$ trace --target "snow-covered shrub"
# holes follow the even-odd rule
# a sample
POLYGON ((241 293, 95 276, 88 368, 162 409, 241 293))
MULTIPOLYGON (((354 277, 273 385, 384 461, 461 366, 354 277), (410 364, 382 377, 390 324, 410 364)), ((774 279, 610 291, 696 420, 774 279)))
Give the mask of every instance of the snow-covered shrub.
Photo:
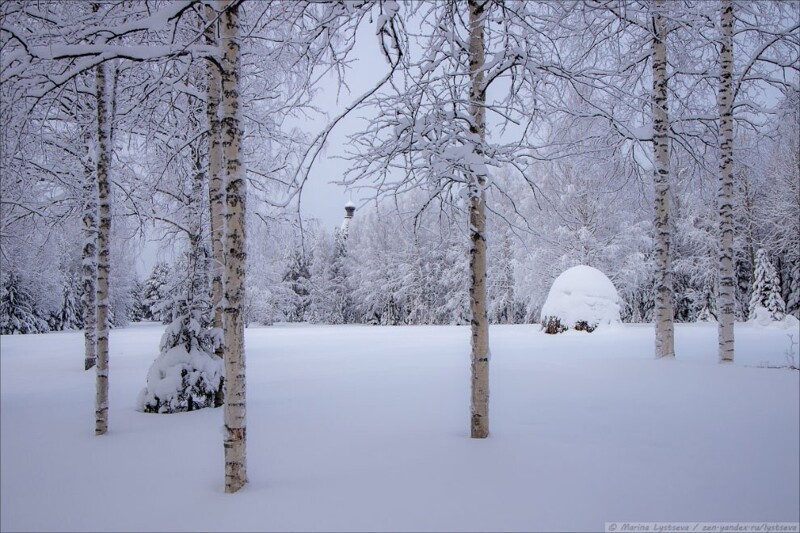
POLYGON ((169 413, 194 410, 206 407, 215 407, 222 404, 223 386, 223 360, 214 354, 215 348, 221 340, 216 332, 205 327, 201 311, 188 309, 185 301, 179 301, 176 306, 175 316, 162 337, 160 348, 161 352, 149 369, 147 377, 147 387, 142 390, 137 401, 137 409, 144 412, 169 413))
POLYGON ((785 315, 780 319, 776 320, 770 310, 761 306, 756 306, 752 313, 752 317, 748 320, 748 324, 759 329, 784 329, 792 331, 800 330, 800 321, 791 315, 785 315))
POLYGON ((542 327, 547 334, 554 334, 561 333, 569 329, 565 326, 564 326, 559 318, 555 316, 547 316, 542 319, 542 327))
POLYGON ((619 297, 613 283, 600 271, 590 266, 580 265, 568 269, 555 279, 541 311, 541 323, 546 333, 559 333, 571 328, 581 331, 591 332, 601 324, 620 323, 620 314, 619 297))

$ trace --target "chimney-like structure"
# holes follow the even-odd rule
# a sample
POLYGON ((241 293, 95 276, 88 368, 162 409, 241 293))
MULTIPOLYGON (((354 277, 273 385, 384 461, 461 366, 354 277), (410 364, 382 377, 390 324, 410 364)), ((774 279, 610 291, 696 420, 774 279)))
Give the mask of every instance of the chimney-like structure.
POLYGON ((350 222, 353 217, 356 208, 352 201, 348 201, 345 205, 345 216, 341 226, 341 234, 345 237, 347 237, 349 229, 350 222))

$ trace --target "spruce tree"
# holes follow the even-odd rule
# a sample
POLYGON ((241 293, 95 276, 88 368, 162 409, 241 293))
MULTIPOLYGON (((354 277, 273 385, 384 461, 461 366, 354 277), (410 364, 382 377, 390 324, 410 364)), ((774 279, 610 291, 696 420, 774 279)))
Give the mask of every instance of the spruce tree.
POLYGON ((759 307, 766 308, 772 320, 778 321, 784 319, 786 306, 781 295, 780 281, 776 270, 769 258, 765 249, 761 248, 757 252, 756 257, 753 287, 749 304, 749 320, 755 319, 759 307))
POLYGON ((57 317, 58 325, 57 329, 62 330, 82 329, 84 325, 83 317, 81 307, 81 294, 80 279, 73 275, 67 274, 64 278, 63 296, 62 305, 57 317))
POLYGON ((171 413, 196 410, 207 407, 217 407, 222 404, 224 379, 222 360, 215 355, 217 339, 203 308, 208 307, 206 302, 193 301, 182 298, 173 305, 173 319, 162 337, 160 345, 160 353, 148 371, 146 388, 141 391, 138 401, 138 409, 145 412, 158 413, 171 413))
POLYGON ((800 319, 800 260, 796 260, 794 263, 790 272, 787 290, 786 307, 786 313, 800 319))
POLYGON ((24 287, 16 273, 11 272, 3 285, 0 294, 0 334, 25 334, 46 332, 50 329, 46 320, 42 319, 37 312, 34 300, 28 290, 24 287))

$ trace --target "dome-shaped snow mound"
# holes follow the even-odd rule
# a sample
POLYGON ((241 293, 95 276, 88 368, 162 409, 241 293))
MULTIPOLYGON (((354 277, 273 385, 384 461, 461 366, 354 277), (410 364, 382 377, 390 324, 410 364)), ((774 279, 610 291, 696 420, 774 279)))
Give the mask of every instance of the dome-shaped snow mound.
POLYGON ((612 282, 598 269, 580 264, 567 270, 555 279, 541 311, 541 322, 547 333, 559 333, 571 328, 581 330, 592 331, 600 325, 620 322, 619 296, 612 282))

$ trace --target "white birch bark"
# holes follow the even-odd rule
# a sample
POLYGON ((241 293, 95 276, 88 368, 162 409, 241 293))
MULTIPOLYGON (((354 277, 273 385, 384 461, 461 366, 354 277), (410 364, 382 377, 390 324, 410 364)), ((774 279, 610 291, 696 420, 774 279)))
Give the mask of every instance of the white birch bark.
MULTIPOLYGON (((220 131, 219 108, 221 85, 220 73, 216 64, 208 60, 207 65, 207 109, 208 145, 208 169, 209 183, 208 188, 210 211, 210 225, 211 259, 210 264, 213 318, 212 326, 219 332, 223 331, 223 314, 222 300, 223 294, 224 250, 223 246, 225 202, 225 196, 222 171, 223 158, 220 131)), ((210 23, 216 19, 217 13, 210 5, 206 5, 205 10, 206 23, 210 25, 205 31, 206 45, 217 46, 216 25, 210 23)), ((221 342, 216 352, 221 357, 223 353, 221 342)))
POLYGON ((84 202, 82 221, 83 225, 82 274, 83 292, 81 302, 84 321, 85 371, 90 369, 96 365, 96 295, 97 267, 97 202, 98 198, 97 185, 91 168, 86 168, 85 173, 85 179, 83 188, 84 202))
POLYGON ((662 14, 665 8, 665 0, 653 0, 653 25, 654 33, 652 45, 653 96, 652 104, 654 163, 654 199, 655 215, 654 219, 656 268, 655 269, 655 358, 674 357, 674 330, 672 300, 672 282, 670 248, 671 234, 669 217, 670 213, 669 192, 670 187, 668 130, 669 124, 667 100, 666 39, 666 25, 662 14))
MULTIPOLYGON (((469 211, 471 244, 470 257, 471 282, 470 286, 471 332, 471 438, 486 438, 489 434, 489 335, 487 309, 486 273, 485 196, 485 177, 474 172, 470 177, 470 207, 469 211)), ((471 84, 470 91, 470 114, 473 122, 470 128, 472 134, 478 137, 482 146, 485 134, 484 44, 485 8, 484 2, 468 0, 470 30, 469 51, 470 63, 469 67, 471 84)))
POLYGON ((720 58, 721 68, 718 95, 720 155, 718 194, 719 224, 719 292, 717 300, 718 306, 718 354, 720 362, 732 362, 734 357, 735 277, 733 255, 733 124, 732 116, 733 36, 733 6, 731 0, 721 0, 720 22, 721 20, 720 58))
POLYGON ((109 168, 110 164, 110 126, 108 114, 108 91, 106 79, 106 66, 102 64, 96 67, 96 84, 97 142, 96 173, 98 198, 97 273, 97 317, 96 408, 96 421, 95 434, 100 435, 107 433, 108 421, 109 312, 110 239, 111 225, 109 168))
POLYGON ((224 327, 225 395, 224 419, 225 431, 224 447, 225 455, 225 492, 232 493, 242 488, 247 482, 246 467, 246 430, 244 321, 245 281, 245 214, 246 186, 243 163, 241 159, 241 144, 243 133, 241 129, 239 91, 239 76, 240 72, 238 2, 229 0, 219 0, 220 19, 222 58, 221 82, 222 86, 222 143, 225 162, 226 222, 225 240, 226 258, 224 283, 225 309, 224 327))

